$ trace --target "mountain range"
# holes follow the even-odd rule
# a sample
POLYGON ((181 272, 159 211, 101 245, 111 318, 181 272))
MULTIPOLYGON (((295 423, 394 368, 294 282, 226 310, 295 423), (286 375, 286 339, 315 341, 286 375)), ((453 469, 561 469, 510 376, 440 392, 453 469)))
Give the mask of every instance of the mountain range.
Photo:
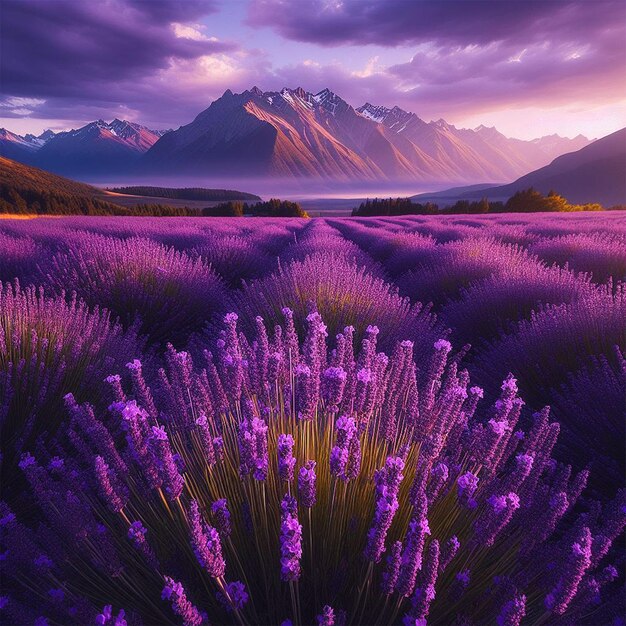
POLYGON ((475 200, 485 197, 491 200, 506 200, 518 191, 532 187, 545 195, 553 189, 575 204, 599 203, 606 207, 617 205, 626 205, 626 127, 598 140, 576 151, 559 156, 549 164, 529 173, 506 185, 492 186, 475 185, 470 188, 457 188, 430 194, 420 194, 412 198, 420 202, 435 202, 442 206, 452 204, 458 200, 475 200))
POLYGON ((356 109, 328 88, 314 94, 301 88, 264 92, 255 87, 238 94, 228 90, 190 123, 172 131, 155 131, 131 122, 116 120, 108 124, 101 120, 68 132, 21 137, 5 130, 0 131, 0 154, 59 173, 74 175, 121 173, 246 177, 305 178, 345 181, 404 181, 416 183, 477 182, 507 182, 549 163, 556 157, 589 144, 589 140, 581 135, 571 139, 553 135, 530 141, 507 138, 494 128, 459 129, 443 120, 426 122, 414 114, 398 107, 388 108, 367 103, 356 109))
POLYGON ((58 133, 48 130, 36 137, 32 134, 21 136, 0 128, 0 154, 4 157, 59 173, 84 174, 96 174, 127 170, 135 166, 142 155, 168 131, 153 130, 141 125, 123 120, 115 119, 109 123, 99 119, 78 129, 58 133))

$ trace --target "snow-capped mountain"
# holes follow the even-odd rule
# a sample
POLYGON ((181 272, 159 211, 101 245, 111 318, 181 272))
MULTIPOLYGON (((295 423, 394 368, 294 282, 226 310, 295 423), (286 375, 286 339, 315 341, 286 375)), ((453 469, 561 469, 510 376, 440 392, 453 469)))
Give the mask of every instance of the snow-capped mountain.
POLYGON ((425 122, 415 114, 397 107, 389 108, 368 103, 356 109, 328 88, 314 94, 301 88, 264 92, 255 87, 237 95, 228 90, 190 123, 164 136, 148 151, 140 166, 147 171, 241 175, 304 176, 337 179, 376 179, 426 181, 491 182, 508 181, 545 164, 559 154, 579 148, 589 142, 584 138, 526 142, 507 138, 494 129, 460 130, 444 121, 425 122))
POLYGON ((31 134, 27 134, 23 136, 13 133, 4 128, 0 128, 0 155, 9 158, 27 163, 32 161, 36 152, 49 140, 56 134, 52 130, 47 130, 38 136, 31 134))
POLYGON ((94 174, 116 172, 122 172, 135 165, 139 159, 166 131, 155 131, 144 126, 124 120, 115 119, 109 123, 102 120, 97 120, 77 129, 59 133, 47 141, 37 153, 34 164, 45 169, 59 173, 70 174, 94 174))
POLYGON ((56 133, 51 130, 47 130, 38 136, 31 134, 21 136, 4 129, 0 129, 0 155, 19 161, 59 173, 72 174, 76 173, 85 174, 121 171, 132 165, 161 137, 169 131, 153 130, 141 125, 123 120, 115 119, 109 123, 102 120, 97 120, 77 129, 56 133))
POLYGON ((129 172, 181 175, 304 177, 343 181, 359 180, 446 183, 507 182, 545 165, 561 154, 579 149, 590 142, 584 137, 565 139, 554 135, 530 141, 507 138, 494 128, 459 129, 443 120, 428 122, 398 107, 389 108, 368 103, 356 109, 328 88, 314 94, 301 88, 266 92, 254 87, 238 95, 228 90, 190 123, 174 131, 158 131, 124 120, 96 121, 72 131, 21 137, 7 131, 0 131, 0 150, 2 155, 62 174, 90 175, 129 172))

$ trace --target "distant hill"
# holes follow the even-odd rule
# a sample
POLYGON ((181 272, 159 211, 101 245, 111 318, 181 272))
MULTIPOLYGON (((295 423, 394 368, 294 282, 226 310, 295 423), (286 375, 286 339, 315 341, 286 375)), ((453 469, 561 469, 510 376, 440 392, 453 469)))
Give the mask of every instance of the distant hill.
MULTIPOLYGON (((229 200, 228 196, 220 195, 223 190, 200 190, 213 197, 213 202, 204 201, 200 207, 193 201, 194 206, 183 206, 177 202, 168 203, 168 198, 160 197, 158 203, 150 202, 150 196, 136 196, 118 195, 5 158, 0 156, 0 213, 11 214, 72 215, 142 215, 165 216, 209 216, 213 214, 206 206, 220 200, 229 200)), ((258 196, 232 191, 237 199, 259 200, 258 196)), ((159 192, 164 193, 177 191, 159 188, 159 192)))
POLYGON ((454 202, 460 199, 473 200, 485 197, 491 200, 506 200, 517 192, 531 187, 544 194, 552 190, 567 198, 569 202, 576 204, 599 203, 606 207, 626 204, 626 127, 594 142, 576 151, 557 157, 548 165, 523 176, 510 184, 498 186, 481 186, 472 190, 449 190, 432 194, 420 194, 412 198, 420 202, 430 201, 439 202, 444 198, 448 201, 454 202))
POLYGON ((65 178, 50 173, 0 156, 0 213, 39 214, 121 214, 128 214, 127 210, 117 205, 98 199, 102 192, 97 188, 65 178))
POLYGON ((41 142, 40 140, 32 135, 21 136, 0 127, 0 155, 4 157, 25 163, 29 163, 33 162, 36 153, 45 142, 42 138, 41 142))
POLYGON ((180 200, 185 200, 215 202, 225 202, 235 200, 261 200, 260 197, 254 194, 233 190, 198 188, 173 188, 146 186, 127 186, 129 187, 109 188, 109 192, 131 195, 136 195, 146 197, 153 197, 162 199, 166 198, 180 200))

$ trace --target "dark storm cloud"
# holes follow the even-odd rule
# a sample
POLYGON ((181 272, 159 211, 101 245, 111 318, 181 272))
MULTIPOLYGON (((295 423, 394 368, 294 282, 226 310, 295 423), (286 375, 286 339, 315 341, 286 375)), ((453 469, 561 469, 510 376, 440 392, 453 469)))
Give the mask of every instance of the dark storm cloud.
POLYGON ((58 97, 107 99, 111 89, 124 81, 140 79, 168 65, 171 59, 192 59, 204 55, 233 49, 233 44, 176 37, 171 25, 171 21, 184 22, 194 20, 215 10, 215 2, 208 0, 109 0, 104 1, 48 0, 2 0, 2 21, 0 69, 3 94, 47 99, 58 97))
POLYGON ((624 0, 355 0, 252 0, 249 11, 249 20, 252 24, 271 27, 285 37, 299 41, 328 45, 352 44, 357 45, 374 44, 386 46, 432 42, 448 45, 484 44, 505 39, 520 42, 536 41, 545 37, 567 39, 589 36, 615 24, 616 20, 624 19, 626 12, 624 0))

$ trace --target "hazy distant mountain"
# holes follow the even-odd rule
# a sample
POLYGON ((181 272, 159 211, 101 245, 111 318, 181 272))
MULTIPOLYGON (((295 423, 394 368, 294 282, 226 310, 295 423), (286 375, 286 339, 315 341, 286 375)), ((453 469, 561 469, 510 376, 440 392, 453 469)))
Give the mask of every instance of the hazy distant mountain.
POLYGON ((407 138, 435 159, 444 165, 451 175, 449 180, 486 181, 497 181, 508 180, 547 163, 559 154, 576 149, 588 144, 589 140, 580 135, 574 139, 562 138, 556 135, 528 141, 507 138, 492 127, 480 126, 474 130, 458 129, 441 119, 435 122, 425 122, 416 115, 395 107, 391 109, 367 103, 356 110, 373 121, 384 125, 398 134, 407 138))
POLYGON ((571 203, 580 204, 597 202, 607 207, 619 204, 626 204, 626 127, 596 141, 576 151, 557 157, 548 165, 527 174, 507 185, 485 187, 477 186, 477 190, 453 189, 432 194, 420 194, 414 198, 421 202, 430 201, 437 202, 441 205, 454 203, 458 198, 471 200, 484 197, 492 199, 505 199, 511 196, 517 191, 532 187, 545 194, 552 190, 564 196, 571 203))
POLYGON ((518 190, 533 187, 544 194, 553 190, 566 197, 570 202, 579 204, 597 202, 607 206, 626 203, 626 127, 596 141, 577 151, 560 156, 544 167, 523 176, 509 185, 494 188, 489 192, 510 195, 518 190))
POLYGON ((442 121, 426 123, 414 114, 395 107, 391 109, 367 103, 356 110, 328 88, 314 95, 302 89, 263 92, 256 87, 236 95, 228 90, 190 123, 164 136, 147 152, 140 165, 144 171, 193 174, 264 175, 281 177, 304 176, 335 179, 441 181, 506 181, 547 163, 555 156, 589 143, 583 136, 572 140, 554 136, 528 142, 506 138, 495 130, 482 127, 474 131, 458 129, 442 121))
POLYGON ((26 163, 33 163, 35 153, 48 141, 56 134, 52 130, 47 130, 38 136, 31 134, 21 136, 11 132, 4 128, 0 128, 0 156, 26 163))
POLYGON ((109 123, 99 120, 88 124, 78 129, 56 134, 43 145, 32 162, 39 167, 55 172, 90 174, 116 172, 123 172, 137 163, 140 156, 150 148, 166 131, 156 131, 125 120, 115 119, 109 123))

